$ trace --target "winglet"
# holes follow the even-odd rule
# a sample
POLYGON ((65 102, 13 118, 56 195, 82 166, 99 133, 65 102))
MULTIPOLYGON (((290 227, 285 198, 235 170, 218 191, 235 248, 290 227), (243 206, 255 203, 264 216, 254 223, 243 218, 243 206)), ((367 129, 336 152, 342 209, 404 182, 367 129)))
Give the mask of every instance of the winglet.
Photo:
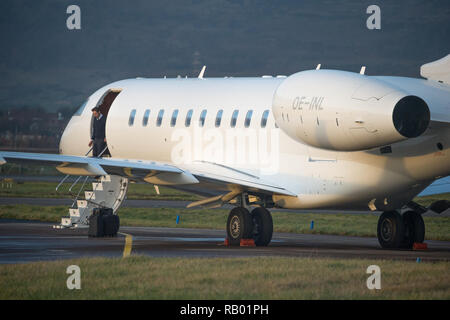
POLYGON ((321 66, 321 64, 319 64, 316 66, 316 70, 320 70, 321 66))
POLYGON ((363 75, 365 74, 366 66, 362 66, 360 70, 360 74, 363 75))
POLYGON ((206 65, 204 65, 201 70, 198 76, 199 79, 203 79, 203 77, 206 67, 206 65))

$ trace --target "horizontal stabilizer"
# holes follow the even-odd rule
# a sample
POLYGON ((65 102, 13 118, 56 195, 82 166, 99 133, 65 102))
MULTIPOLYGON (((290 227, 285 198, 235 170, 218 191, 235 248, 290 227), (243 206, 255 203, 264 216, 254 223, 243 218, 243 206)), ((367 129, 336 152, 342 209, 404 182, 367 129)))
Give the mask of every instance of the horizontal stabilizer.
POLYGON ((447 56, 433 62, 428 63, 421 66, 420 71, 421 76, 430 80, 433 80, 445 83, 450 85, 450 54, 447 56))

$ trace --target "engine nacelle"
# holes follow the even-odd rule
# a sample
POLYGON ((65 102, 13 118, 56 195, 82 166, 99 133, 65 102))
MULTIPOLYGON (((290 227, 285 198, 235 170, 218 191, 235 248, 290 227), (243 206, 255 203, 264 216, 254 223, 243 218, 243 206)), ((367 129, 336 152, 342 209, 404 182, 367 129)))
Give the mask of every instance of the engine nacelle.
POLYGON ((426 103, 420 98, 409 94, 378 79, 354 73, 331 70, 314 70, 296 73, 290 76, 283 81, 277 89, 274 95, 272 107, 276 123, 280 128, 292 138, 318 148, 341 151, 351 151, 364 150, 387 145, 407 139, 417 137, 424 133, 428 126, 430 119, 430 112, 426 103))

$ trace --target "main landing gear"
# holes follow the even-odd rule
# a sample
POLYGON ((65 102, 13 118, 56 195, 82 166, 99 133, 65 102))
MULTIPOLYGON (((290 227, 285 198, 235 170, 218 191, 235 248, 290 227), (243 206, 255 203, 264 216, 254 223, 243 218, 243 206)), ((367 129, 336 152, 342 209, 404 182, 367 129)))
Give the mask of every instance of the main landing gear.
POLYGON ((398 211, 389 211, 383 212, 378 221, 377 234, 380 245, 384 248, 401 248, 408 249, 412 248, 414 243, 423 243, 425 234, 425 227, 423 219, 420 213, 412 210, 408 210, 401 215, 398 211))
POLYGON ((242 239, 253 239, 256 246, 267 246, 270 242, 272 238, 273 228, 273 223, 271 214, 265 207, 257 207, 250 212, 246 207, 235 207, 230 211, 227 222, 227 235, 229 244, 239 246, 242 239))

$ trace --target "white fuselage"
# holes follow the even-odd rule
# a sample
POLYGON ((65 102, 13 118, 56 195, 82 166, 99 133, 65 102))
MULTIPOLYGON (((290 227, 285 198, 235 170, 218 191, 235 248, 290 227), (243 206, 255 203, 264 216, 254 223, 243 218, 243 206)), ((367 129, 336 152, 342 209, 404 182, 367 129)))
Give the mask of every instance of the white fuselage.
MULTIPOLYGON (((274 195, 273 200, 278 206, 288 208, 337 208, 368 209, 369 202, 380 210, 396 209, 412 199, 433 181, 450 173, 450 129, 448 124, 433 121, 435 113, 447 112, 450 93, 449 86, 424 80, 402 78, 378 77, 378 79, 410 94, 419 95, 431 108, 431 121, 429 127, 421 136, 390 144, 392 153, 380 153, 380 147, 362 151, 337 151, 318 148, 294 139, 281 128, 280 119, 273 111, 274 96, 278 87, 288 78, 274 78, 136 79, 118 81, 102 88, 90 96, 81 114, 72 117, 61 139, 60 154, 86 155, 90 138, 91 110, 108 90, 121 90, 109 109, 106 126, 106 137, 110 153, 114 158, 152 160, 173 164, 183 169, 198 160, 217 163, 258 176, 282 186, 298 195, 297 197, 274 195), (231 124, 235 109, 238 113, 235 128, 231 124), (246 137, 241 142, 230 145, 230 141, 239 137, 246 137), (261 124, 265 110, 268 115, 265 128, 261 124), (202 127, 201 123, 202 110, 208 110, 202 127), (159 110, 164 110, 162 121, 158 124, 159 110), (186 123, 188 113, 192 119, 188 127, 186 123), (178 110, 175 123, 173 119, 174 110, 178 110), (442 104, 443 100, 446 105, 434 108, 434 104, 442 104), (247 116, 252 111, 250 122, 247 116), (275 125, 275 117, 280 127, 275 125)), ((310 117, 310 123, 297 125, 315 126, 320 130, 322 111, 310 117)), ((326 89, 317 88, 317 96, 324 99, 333 99, 326 89)), ((362 121, 352 118, 351 112, 343 121, 362 121)), ((199 184, 192 186, 192 191, 203 186, 199 184)))

